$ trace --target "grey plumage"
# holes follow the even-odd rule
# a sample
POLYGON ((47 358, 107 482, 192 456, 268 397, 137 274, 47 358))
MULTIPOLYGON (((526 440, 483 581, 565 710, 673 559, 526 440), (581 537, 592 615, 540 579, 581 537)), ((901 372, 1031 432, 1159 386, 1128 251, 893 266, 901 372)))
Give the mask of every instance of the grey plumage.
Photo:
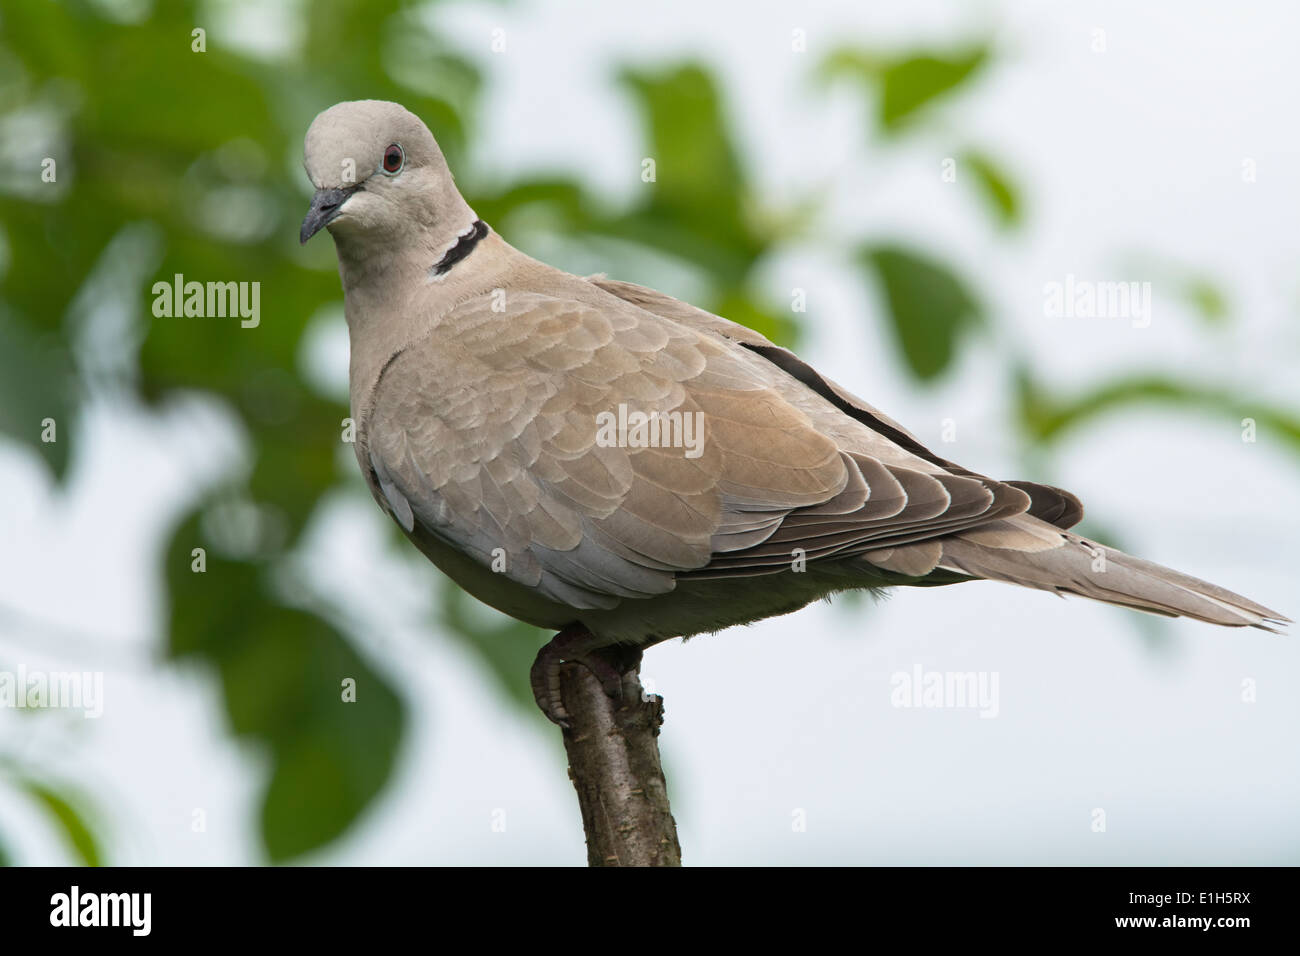
POLYGON ((1067 530, 1083 516, 1079 501, 1060 488, 991 479, 937 457, 897 423, 748 328, 641 286, 567 274, 527 257, 480 223, 461 197, 432 136, 419 120, 396 104, 366 101, 338 104, 317 117, 306 137, 305 168, 323 198, 303 225, 303 238, 325 226, 336 240, 351 340, 351 391, 358 461, 377 500, 429 558, 474 596, 522 620, 556 630, 580 623, 600 644, 644 645, 788 612, 835 591, 986 578, 1229 626, 1271 627, 1286 618, 1233 592, 1100 546, 1067 530), (698 457, 678 447, 628 447, 599 442, 599 416, 622 406, 646 413, 698 414, 703 427, 698 457), (391 144, 401 145, 405 162, 395 175, 382 166, 391 144), (358 189, 341 176, 352 162, 358 189), (328 198, 349 189, 336 210, 328 198))

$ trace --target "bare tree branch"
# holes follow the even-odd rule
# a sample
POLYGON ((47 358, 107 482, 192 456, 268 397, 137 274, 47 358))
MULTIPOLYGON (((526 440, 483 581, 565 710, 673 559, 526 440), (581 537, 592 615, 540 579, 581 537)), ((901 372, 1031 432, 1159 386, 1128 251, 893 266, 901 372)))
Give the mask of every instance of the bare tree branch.
POLYGON ((588 667, 573 661, 560 665, 561 694, 571 727, 562 730, 571 776, 578 796, 588 848, 588 861, 591 866, 681 866, 681 852, 671 812, 658 747, 658 733, 663 721, 663 699, 657 695, 646 696, 639 679, 640 653, 636 653, 627 669, 622 671, 622 699, 613 699, 588 667))

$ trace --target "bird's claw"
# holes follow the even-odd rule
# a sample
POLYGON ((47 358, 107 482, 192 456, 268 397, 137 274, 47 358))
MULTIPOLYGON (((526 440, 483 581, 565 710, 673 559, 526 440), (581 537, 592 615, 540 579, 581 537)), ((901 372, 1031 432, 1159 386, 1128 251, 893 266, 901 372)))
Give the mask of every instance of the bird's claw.
POLYGON ((560 671, 561 663, 572 662, 581 664, 596 677, 607 696, 620 702, 623 697, 623 675, 639 666, 641 656, 640 649, 617 646, 600 646, 595 637, 584 627, 574 624, 562 630, 547 644, 540 649, 530 671, 530 681, 536 703, 549 720, 566 729, 571 729, 571 716, 563 704, 560 671))

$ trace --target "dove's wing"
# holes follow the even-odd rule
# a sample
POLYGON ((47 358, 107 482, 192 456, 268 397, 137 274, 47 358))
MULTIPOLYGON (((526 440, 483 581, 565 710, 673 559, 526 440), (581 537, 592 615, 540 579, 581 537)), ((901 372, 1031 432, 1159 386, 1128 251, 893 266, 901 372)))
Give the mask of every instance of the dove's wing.
MULTIPOLYGON (((865 552, 862 557, 878 568, 918 577, 937 569, 976 578, 990 578, 1061 593, 1071 593, 1162 614, 1184 615, 1219 624, 1263 627, 1286 621, 1283 615, 1222 587, 1134 557, 1063 531, 1081 520, 1084 508, 1074 495, 1056 487, 1025 481, 991 482, 1027 494, 1030 503, 1024 514, 996 515, 991 508, 984 521, 912 543, 865 552)), ((824 376, 790 352, 777 346, 752 330, 645 287, 593 276, 589 281, 613 295, 711 335, 736 342, 780 368, 801 386, 825 400, 831 408, 809 410, 816 427, 842 432, 846 418, 895 443, 900 448, 955 475, 991 481, 932 453, 895 421, 824 376)), ((781 390, 801 404, 798 388, 789 384, 781 390)), ((939 574, 928 579, 944 582, 939 574)), ((727 557, 714 562, 725 566, 727 557)), ((784 530, 768 542, 769 547, 784 530)))
POLYGON ((392 357, 377 382, 367 420, 367 449, 374 480, 389 508, 408 532, 432 533, 487 566, 496 559, 510 578, 574 608, 609 608, 625 597, 646 597, 670 591, 681 572, 714 576, 785 571, 800 552, 807 560, 877 554, 1026 510, 1031 498, 1015 488, 977 476, 952 474, 872 430, 863 436, 819 427, 811 416, 844 415, 775 365, 728 340, 611 298, 595 305, 570 298, 510 291, 499 312, 491 296, 476 297, 452 309, 429 333, 392 357), (634 434, 620 445, 608 426, 622 414, 666 412, 701 424, 698 447, 636 447, 634 434))
MULTIPOLYGON (((588 280, 602 289, 639 307, 708 333, 740 344, 776 365, 832 405, 833 409, 813 416, 818 425, 832 424, 826 421, 844 415, 879 433, 903 448, 953 474, 985 478, 931 452, 912 434, 891 418, 820 373, 788 350, 776 345, 756 331, 649 288, 600 276, 591 276, 588 280)), ((1007 481, 1003 483, 1024 491, 1032 499, 1027 513, 1063 529, 1072 527, 1083 518, 1083 505, 1072 493, 1056 487, 1027 481, 1007 481)))

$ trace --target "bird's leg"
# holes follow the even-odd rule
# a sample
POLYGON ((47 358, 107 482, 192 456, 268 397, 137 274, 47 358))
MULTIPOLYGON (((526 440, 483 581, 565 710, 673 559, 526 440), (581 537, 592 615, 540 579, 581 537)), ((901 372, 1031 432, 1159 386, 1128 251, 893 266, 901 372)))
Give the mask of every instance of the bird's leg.
POLYGON ((640 648, 622 645, 605 645, 583 625, 575 622, 558 632, 552 640, 540 649, 530 672, 531 685, 537 705, 551 721, 565 728, 569 727, 569 715, 562 702, 559 666, 566 661, 580 663, 596 677, 607 695, 614 699, 622 697, 623 675, 637 668, 642 657, 640 648))

